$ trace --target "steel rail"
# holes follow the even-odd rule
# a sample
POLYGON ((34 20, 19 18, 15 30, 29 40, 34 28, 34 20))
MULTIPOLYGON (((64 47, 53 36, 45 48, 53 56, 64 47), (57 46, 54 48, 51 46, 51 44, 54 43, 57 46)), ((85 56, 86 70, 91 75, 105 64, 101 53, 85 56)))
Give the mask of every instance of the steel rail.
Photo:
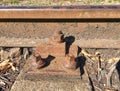
POLYGON ((30 7, 26 6, 18 6, 20 7, 14 6, 0 7, 0 19, 117 19, 115 18, 119 19, 120 17, 120 6, 118 5, 114 5, 110 6, 112 5, 100 6, 101 5, 97 6, 87 6, 83 5, 81 6, 39 6, 37 7, 33 6, 35 7, 28 6, 30 7))

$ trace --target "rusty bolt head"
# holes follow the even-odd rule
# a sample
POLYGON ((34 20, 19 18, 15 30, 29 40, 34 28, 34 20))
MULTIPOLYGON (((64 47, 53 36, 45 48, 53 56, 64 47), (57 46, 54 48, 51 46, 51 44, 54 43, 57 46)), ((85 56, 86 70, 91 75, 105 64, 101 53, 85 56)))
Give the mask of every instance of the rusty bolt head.
POLYGON ((41 57, 42 56, 38 56, 36 57, 37 69, 43 68, 41 67, 45 66, 46 63, 45 62, 41 57))
POLYGON ((64 34, 63 35, 62 31, 55 31, 53 34, 52 39, 51 37, 51 41, 59 43, 63 42, 64 34))
POLYGON ((40 54, 36 51, 34 54, 35 57, 38 57, 39 55, 40 54))
POLYGON ((62 31, 55 31, 54 34, 63 34, 62 31))
POLYGON ((65 62, 64 67, 68 69, 75 70, 77 65, 77 64, 76 60, 74 56, 71 56, 67 55, 66 58, 65 62))
POLYGON ((35 56, 33 56, 32 59, 31 65, 38 69, 39 69, 45 66, 46 62, 42 59, 40 55, 39 56, 37 55, 35 56))

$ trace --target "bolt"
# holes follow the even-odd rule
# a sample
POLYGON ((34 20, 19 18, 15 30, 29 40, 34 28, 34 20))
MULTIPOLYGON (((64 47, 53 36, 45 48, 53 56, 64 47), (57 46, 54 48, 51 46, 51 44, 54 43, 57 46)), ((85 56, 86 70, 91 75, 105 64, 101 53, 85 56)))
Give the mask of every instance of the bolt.
POLYGON ((35 67, 35 68, 39 69, 45 66, 46 62, 41 58, 41 56, 36 53, 33 57, 33 60, 31 64, 33 64, 31 65, 35 67))
POLYGON ((39 69, 45 66, 46 62, 40 57, 42 56, 37 56, 36 59, 37 67, 35 68, 39 69))
POLYGON ((51 41, 59 43, 63 42, 64 34, 63 35, 62 31, 55 31, 53 34, 52 39, 51 37, 51 41))
POLYGON ((68 69, 75 70, 77 65, 77 64, 76 60, 74 56, 70 56, 68 55, 67 54, 66 58, 65 62, 66 61, 64 65, 64 67, 68 69))
POLYGON ((35 57, 38 57, 40 54, 36 51, 34 54, 35 57))

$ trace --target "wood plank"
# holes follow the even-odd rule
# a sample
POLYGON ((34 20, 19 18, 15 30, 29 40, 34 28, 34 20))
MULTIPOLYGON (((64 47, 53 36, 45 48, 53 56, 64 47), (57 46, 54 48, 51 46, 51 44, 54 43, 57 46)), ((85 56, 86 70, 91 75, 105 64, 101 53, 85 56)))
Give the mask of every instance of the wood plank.
MULTIPOLYGON (((77 45, 82 48, 120 48, 120 39, 115 40, 111 39, 87 39, 89 40, 83 39, 78 39, 80 40, 75 40, 75 42, 73 44, 77 45)), ((4 38, 0 38, 0 46, 3 47, 34 47, 39 44, 42 43, 48 43, 46 42, 50 39, 46 38, 44 39, 40 39, 28 38, 30 39, 26 38, 8 38, 2 37, 4 38)))

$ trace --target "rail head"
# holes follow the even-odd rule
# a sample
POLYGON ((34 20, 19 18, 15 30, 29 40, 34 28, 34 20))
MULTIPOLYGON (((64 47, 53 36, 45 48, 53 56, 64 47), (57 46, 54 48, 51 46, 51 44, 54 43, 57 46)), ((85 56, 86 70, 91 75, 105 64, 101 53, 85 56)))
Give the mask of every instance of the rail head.
POLYGON ((104 19, 102 18, 109 19, 116 19, 120 18, 120 6, 118 5, 110 5, 100 6, 102 5, 94 6, 83 5, 81 6, 18 6, 20 7, 16 6, 10 6, 2 7, 1 5, 0 10, 0 19, 27 19, 25 18, 30 19, 91 19, 89 18, 96 19, 104 19))

